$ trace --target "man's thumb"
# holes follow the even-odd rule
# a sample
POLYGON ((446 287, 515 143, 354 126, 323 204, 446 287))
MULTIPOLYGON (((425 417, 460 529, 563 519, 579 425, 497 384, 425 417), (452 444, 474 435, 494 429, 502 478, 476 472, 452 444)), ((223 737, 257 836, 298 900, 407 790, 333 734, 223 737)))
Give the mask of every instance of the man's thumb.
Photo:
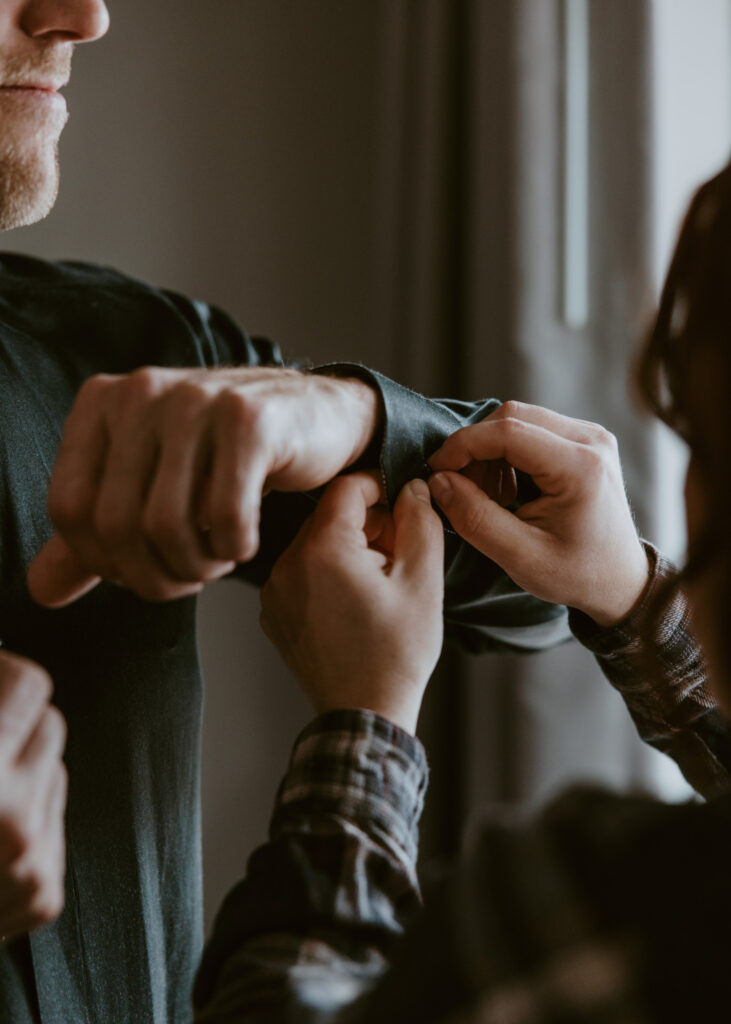
POLYGON ((58 534, 54 534, 41 550, 30 565, 27 575, 27 583, 30 594, 37 603, 49 607, 61 607, 71 603, 84 595, 100 582, 100 577, 92 574, 81 564, 72 550, 58 534))

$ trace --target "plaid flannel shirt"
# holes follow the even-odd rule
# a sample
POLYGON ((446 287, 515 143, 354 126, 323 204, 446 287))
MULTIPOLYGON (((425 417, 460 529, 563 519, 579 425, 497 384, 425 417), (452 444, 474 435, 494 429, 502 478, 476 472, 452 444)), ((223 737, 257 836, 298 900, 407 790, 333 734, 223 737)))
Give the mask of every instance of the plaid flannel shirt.
POLYGON ((731 767, 730 731, 708 690, 700 651, 690 635, 685 598, 678 592, 655 629, 657 673, 647 678, 647 648, 640 627, 644 610, 672 569, 648 544, 651 578, 643 603, 620 625, 603 631, 579 612, 571 612, 572 631, 594 653, 610 682, 621 692, 643 738, 674 758, 706 802, 669 807, 647 798, 614 795, 598 788, 574 788, 530 822, 486 821, 464 862, 429 893, 422 909, 416 871, 418 825, 427 779, 426 759, 420 742, 378 716, 364 711, 337 711, 318 717, 299 738, 276 802, 268 843, 252 854, 245 879, 230 893, 220 912, 196 982, 197 1024, 257 1022, 355 1024, 476 1024, 546 1024, 550 1022, 692 1022, 731 1019, 731 870, 731 799, 724 795, 731 767))

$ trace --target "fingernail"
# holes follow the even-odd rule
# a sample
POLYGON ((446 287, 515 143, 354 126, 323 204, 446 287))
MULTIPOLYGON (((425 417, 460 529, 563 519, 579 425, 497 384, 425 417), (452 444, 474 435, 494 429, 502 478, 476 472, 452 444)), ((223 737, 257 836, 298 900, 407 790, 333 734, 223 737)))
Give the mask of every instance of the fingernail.
POLYGON ((428 486, 425 481, 419 478, 414 478, 408 485, 414 497, 427 504, 431 505, 431 497, 428 486))
POLYGON ((446 507, 451 503, 454 493, 451 483, 446 475, 442 473, 437 473, 429 479, 428 486, 431 494, 442 507, 446 507))

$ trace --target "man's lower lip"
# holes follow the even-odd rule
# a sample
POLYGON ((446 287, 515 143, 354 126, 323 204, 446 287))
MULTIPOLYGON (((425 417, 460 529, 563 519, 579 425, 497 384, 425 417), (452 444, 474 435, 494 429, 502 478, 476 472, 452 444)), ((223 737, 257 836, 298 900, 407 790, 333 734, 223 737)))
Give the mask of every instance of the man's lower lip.
POLYGON ((29 87, 10 86, 0 87, 0 95, 12 95, 23 98, 45 102, 49 102, 66 105, 65 98, 59 93, 50 89, 44 89, 29 87))

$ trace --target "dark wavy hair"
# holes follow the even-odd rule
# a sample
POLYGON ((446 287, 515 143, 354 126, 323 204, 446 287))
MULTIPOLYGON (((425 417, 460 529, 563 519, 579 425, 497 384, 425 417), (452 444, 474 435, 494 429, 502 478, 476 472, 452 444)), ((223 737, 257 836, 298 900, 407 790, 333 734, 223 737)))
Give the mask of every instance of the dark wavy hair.
POLYGON ((712 565, 721 569, 722 590, 718 603, 716 629, 727 664, 731 667, 731 532, 728 525, 731 508, 731 199, 731 164, 699 188, 687 211, 661 295, 658 312, 639 359, 637 378, 642 395, 650 410, 687 442, 706 497, 702 528, 690 538, 687 561, 679 575, 679 582, 689 581, 712 565))

